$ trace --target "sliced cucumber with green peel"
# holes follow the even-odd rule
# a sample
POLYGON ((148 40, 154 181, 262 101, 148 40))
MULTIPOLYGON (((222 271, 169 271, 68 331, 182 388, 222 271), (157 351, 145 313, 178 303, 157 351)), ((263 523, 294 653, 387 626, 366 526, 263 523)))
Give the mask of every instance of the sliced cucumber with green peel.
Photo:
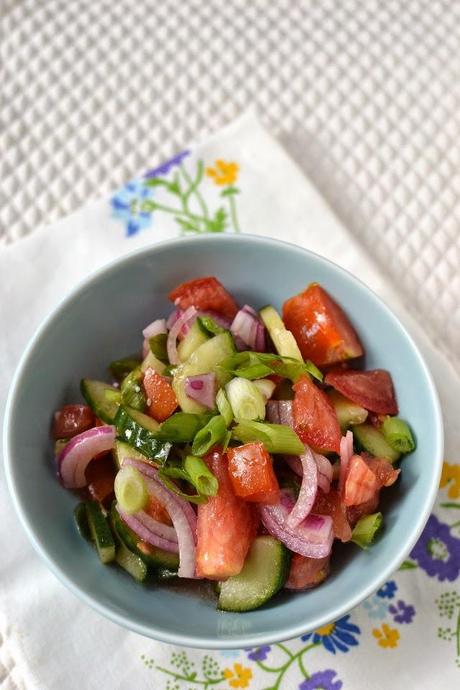
POLYGON ((166 365, 161 361, 150 351, 147 355, 143 361, 141 365, 141 371, 144 372, 150 368, 160 375, 164 374, 166 367, 166 365))
POLYGON ((288 574, 290 561, 290 553, 282 543, 270 536, 259 536, 254 541, 246 559, 242 571, 238 574, 221 583, 218 604, 219 609, 227 611, 240 612, 252 610, 258 608, 264 604, 278 592, 284 584, 288 574))
POLYGON ((389 445, 384 436, 378 429, 369 424, 361 424, 353 427, 354 438, 363 449, 368 452, 377 457, 386 459, 391 463, 395 462, 399 459, 401 454, 389 445))
POLYGON ((82 395, 97 417, 108 424, 113 424, 115 416, 118 410, 121 400, 121 394, 120 390, 104 382, 85 378, 81 380, 80 388, 82 395))
POLYGON ((201 345, 209 340, 209 335, 201 327, 197 321, 195 321, 183 339, 177 347, 178 356, 181 363, 188 360, 192 353, 196 351, 201 345))
POLYGON ((335 410, 342 432, 344 432, 351 426, 364 423, 366 420, 368 415, 368 411, 347 398, 340 393, 334 390, 330 390, 327 394, 335 410))
POLYGON ((119 439, 139 451, 150 459, 154 459, 162 463, 166 462, 171 446, 170 442, 160 440, 156 437, 156 433, 159 429, 159 425, 155 420, 139 411, 126 407, 120 406, 114 421, 119 439))
POLYGON ((102 563, 107 564, 115 559, 115 542, 107 519, 99 503, 95 501, 86 501, 86 507, 87 517, 92 540, 95 545, 100 559, 102 563))
POLYGON ((135 369, 141 365, 141 360, 135 357, 126 357, 118 360, 114 360, 109 366, 109 370, 113 377, 120 383, 133 369, 135 369))
POLYGON ((148 567, 140 557, 132 552, 124 546, 124 544, 120 542, 117 547, 116 556, 115 561, 138 582, 146 582, 149 578, 149 571, 148 567))
POLYGON ((92 542, 92 537, 90 527, 89 528, 88 516, 86 508, 86 502, 81 502, 75 507, 74 512, 74 518, 79 532, 82 537, 87 541, 92 542))
POLYGON ((138 547, 138 544, 142 543, 138 536, 123 522, 114 505, 112 505, 110 516, 111 522, 118 537, 128 549, 141 558, 146 565, 161 569, 166 569, 170 572, 177 572, 179 565, 179 555, 149 545, 145 545, 145 551, 138 547))
POLYGON ((287 330, 280 316, 273 306, 269 305, 260 310, 260 316, 279 355, 292 358, 303 362, 303 358, 294 336, 291 331, 287 330))
POLYGON ((121 397, 121 403, 125 406, 138 410, 142 412, 146 409, 147 403, 147 397, 143 385, 143 380, 144 374, 139 366, 130 372, 123 380, 120 387, 121 397))
POLYGON ((114 448, 112 452, 113 457, 117 468, 119 469, 121 466, 124 458, 131 458, 142 461, 152 464, 150 460, 144 455, 134 448, 128 444, 120 440, 116 440, 114 448))
POLYGON ((180 406, 183 412, 199 414, 208 411, 206 407, 188 397, 185 392, 185 379, 189 376, 213 372, 216 374, 217 383, 218 387, 222 387, 231 379, 232 375, 228 371, 220 370, 218 365, 227 357, 235 352, 235 347, 230 333, 226 332, 209 339, 198 347, 190 356, 186 362, 178 366, 175 371, 172 384, 175 393, 180 406))

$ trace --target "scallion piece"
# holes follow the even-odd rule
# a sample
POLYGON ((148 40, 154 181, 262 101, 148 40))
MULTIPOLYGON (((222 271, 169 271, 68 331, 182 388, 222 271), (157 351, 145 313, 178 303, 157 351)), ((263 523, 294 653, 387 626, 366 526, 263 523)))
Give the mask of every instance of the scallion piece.
POLYGON ((206 335, 210 334, 213 335, 217 335, 226 331, 226 329, 219 325, 212 317, 206 316, 202 316, 197 318, 197 322, 206 335))
POLYGON ((224 417, 221 415, 216 415, 210 419, 208 423, 197 433, 193 441, 192 448, 193 455, 198 456, 202 456, 209 452, 213 447, 222 441, 225 437, 227 432, 227 428, 224 417))
POLYGON ((167 333, 161 333, 149 338, 149 343, 150 349, 154 356, 162 362, 168 365, 169 361, 167 351, 167 333))
POLYGON ((122 382, 120 387, 122 404, 142 412, 145 410, 147 404, 147 400, 143 386, 143 373, 139 367, 129 373, 122 382))
POLYGON ((190 481, 195 487, 198 493, 207 496, 213 496, 217 495, 219 485, 217 479, 205 463, 202 458, 191 455, 187 455, 184 461, 184 469, 190 477, 190 481))
POLYGON ((223 417, 228 428, 234 418, 233 411, 224 390, 220 388, 216 396, 216 402, 217 408, 219 412, 223 417))
POLYGON ((363 549, 367 549, 372 543, 378 530, 381 528, 383 521, 383 517, 381 511, 373 514, 367 515, 360 518, 352 530, 352 541, 363 549))
POLYGON ((132 357, 128 357, 113 361, 109 366, 109 370, 113 377, 119 382, 120 382, 133 370, 140 366, 141 362, 139 359, 132 357))
POLYGON ((233 428, 232 437, 244 443, 256 442, 259 441, 263 443, 267 451, 271 453, 279 453, 293 455, 299 455, 304 452, 304 445, 293 429, 285 425, 279 424, 263 423, 252 421, 242 421, 233 428))
POLYGON ((262 394, 266 400, 270 399, 274 392, 276 385, 272 380, 263 378, 253 381, 254 384, 262 394))
POLYGON ((178 468, 171 468, 166 467, 158 469, 158 476, 162 483, 176 495, 192 503, 199 504, 206 502, 207 498, 201 494, 195 494, 191 495, 181 490, 176 483, 172 481, 170 477, 185 479, 186 481, 190 481, 188 475, 185 471, 178 468))
POLYGON ((144 509, 148 501, 148 492, 141 472, 132 466, 127 465, 121 468, 116 475, 114 483, 114 488, 116 499, 123 511, 129 514, 133 514, 144 509))
POLYGON ((212 415, 206 414, 195 414, 179 412, 174 414, 161 424, 159 429, 156 435, 159 439, 173 442, 174 443, 187 443, 193 441, 198 431, 204 427, 209 421, 212 415))
POLYGON ((303 374, 307 373, 322 382, 323 376, 319 369, 309 360, 305 362, 290 357, 286 357, 270 353, 263 353, 248 351, 236 353, 226 358, 221 363, 221 367, 237 376, 253 380, 253 379, 262 378, 272 374, 277 374, 290 380, 295 381, 303 374))
POLYGON ((239 377, 234 377, 226 386, 226 393, 234 415, 236 420, 263 420, 265 417, 265 398, 253 382, 247 379, 239 377))
POLYGON ((403 420, 397 417, 386 417, 381 428, 383 434, 385 439, 394 450, 406 454, 412 452, 416 446, 412 433, 407 423, 403 420))

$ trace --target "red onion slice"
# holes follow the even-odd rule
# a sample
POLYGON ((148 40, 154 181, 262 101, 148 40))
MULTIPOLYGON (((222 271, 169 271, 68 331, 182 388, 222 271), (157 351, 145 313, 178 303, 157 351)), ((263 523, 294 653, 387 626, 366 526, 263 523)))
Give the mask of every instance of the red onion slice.
POLYGON ((197 310, 192 306, 186 309, 174 324, 169 332, 167 340, 167 350, 169 362, 174 365, 179 363, 179 360, 176 343, 179 333, 185 324, 189 322, 191 318, 197 314, 197 310))
POLYGON ((257 313, 246 304, 243 308, 238 311, 230 327, 231 332, 239 349, 248 349, 260 351, 265 351, 265 330, 263 325, 258 317, 257 313), (243 344, 243 348, 240 348, 241 344, 243 344))
POLYGON ((316 497, 318 485, 318 471, 315 459, 313 454, 309 447, 305 445, 305 452, 299 458, 302 465, 302 483, 297 500, 293 508, 286 521, 286 526, 291 529, 295 529, 309 514, 313 506, 316 497))
POLYGON ((339 483, 338 487, 340 492, 342 491, 344 486, 349 464, 353 453, 353 434, 349 429, 344 437, 343 435, 340 442, 340 464, 339 483))
POLYGON ((159 501, 169 514, 176 532, 179 550, 180 563, 178 573, 178 577, 194 578, 196 565, 196 514, 189 503, 166 488, 158 479, 157 469, 141 461, 137 461, 131 458, 125 458, 123 464, 132 465, 144 474, 148 491, 159 501))
MULTIPOLYGON (((139 518, 139 514, 130 515, 121 510, 117 504, 116 508, 121 518, 132 531, 143 541, 151 545, 169 552, 176 553, 180 552, 179 551, 177 536, 175 541, 164 538, 155 531, 151 529, 152 525, 146 526, 139 518)), ((152 519, 153 523, 162 524, 152 519)))
POLYGON ((183 313, 183 309, 177 308, 171 313, 166 321, 166 327, 168 331, 170 330, 183 313))
POLYGON ((279 409, 280 423, 294 428, 293 405, 292 401, 288 400, 289 401, 280 400, 279 403, 279 409))
POLYGON ((203 374, 191 376, 185 378, 185 392, 187 396, 208 408, 212 410, 215 406, 216 390, 216 375, 213 373, 206 373, 208 374, 203 374))
POLYGON ((275 400, 269 400, 266 406, 267 418, 268 422, 280 424, 279 401, 275 400))
POLYGON ((135 514, 136 519, 151 531, 169 541, 177 543, 177 535, 174 527, 163 523, 156 520, 143 510, 141 510, 135 514))
POLYGON ((303 476, 303 469, 302 464, 298 456, 288 455, 284 456, 286 462, 294 473, 301 477, 303 476))
POLYGON ((87 483, 85 475, 85 471, 89 463, 94 457, 100 453, 111 450, 114 446, 115 438, 115 428, 109 424, 103 426, 95 427, 81 433, 71 439, 63 449, 57 458, 58 466, 58 472, 63 484, 67 488, 83 488, 87 483))
POLYGON ((144 338, 148 340, 148 339, 157 336, 155 335, 163 334, 167 333, 166 323, 165 319, 157 319, 150 324, 146 327, 142 331, 144 338))

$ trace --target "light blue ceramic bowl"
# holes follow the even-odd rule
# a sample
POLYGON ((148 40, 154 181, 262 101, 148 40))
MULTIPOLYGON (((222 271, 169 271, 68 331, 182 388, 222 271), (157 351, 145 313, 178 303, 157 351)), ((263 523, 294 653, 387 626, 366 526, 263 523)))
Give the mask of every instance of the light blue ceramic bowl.
POLYGON ((209 648, 250 647, 298 636, 340 617, 377 589, 395 570, 413 547, 430 513, 438 485, 442 453, 442 424, 437 396, 429 372, 411 338, 385 305, 358 280, 325 259, 290 244, 245 235, 194 238, 162 243, 131 254, 102 269, 80 285, 41 326, 23 356, 10 393, 5 422, 5 460, 10 491, 23 524, 33 544, 56 576, 78 596, 110 619, 137 632, 170 643, 209 648), (74 495, 61 487, 56 479, 49 431, 52 412, 63 404, 80 400, 79 381, 81 377, 105 377, 107 362, 138 349, 141 330, 147 323, 172 309, 166 297, 168 291, 182 281, 209 273, 218 276, 242 305, 246 302, 258 307, 272 302, 279 309, 284 299, 302 290, 310 281, 318 281, 344 306, 358 330, 365 347, 367 366, 391 370, 396 386, 401 416, 409 420, 419 444, 416 451, 404 460, 401 480, 386 494, 384 506, 385 530, 378 542, 365 553, 353 545, 337 546, 329 579, 319 588, 306 593, 282 593, 260 610, 242 614, 216 612, 215 602, 200 591, 191 594, 185 587, 140 587, 118 568, 101 566, 94 551, 79 537, 73 523, 74 495))

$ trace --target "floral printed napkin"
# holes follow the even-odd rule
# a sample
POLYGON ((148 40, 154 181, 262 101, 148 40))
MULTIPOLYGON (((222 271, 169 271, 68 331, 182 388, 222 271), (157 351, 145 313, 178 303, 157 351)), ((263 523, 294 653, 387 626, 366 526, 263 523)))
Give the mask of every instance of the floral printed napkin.
POLYGON ((330 211, 297 166, 252 115, 245 116, 211 138, 130 182, 108 199, 92 201, 75 214, 0 252, 1 297, 0 308, 4 347, 0 350, 0 410, 4 409, 7 387, 20 354, 38 322, 84 275, 124 252, 165 238, 202 233, 247 232, 277 237, 303 245, 336 261, 366 282, 388 302, 417 340, 436 379, 442 401, 446 431, 446 455, 437 504, 417 545, 398 571, 374 595, 347 615, 301 638, 250 649, 211 652, 172 647, 133 634, 100 617, 61 586, 36 556, 13 513, 3 478, 0 483, 0 518, 4 533, 1 564, 2 604, 0 611, 0 680, 5 688, 52 689, 111 688, 172 690, 248 688, 252 690, 378 690, 415 688, 425 690, 439 687, 456 689, 460 683, 460 429, 457 416, 460 393, 460 374, 434 349, 404 307, 404 297, 385 281, 371 260, 330 211))

